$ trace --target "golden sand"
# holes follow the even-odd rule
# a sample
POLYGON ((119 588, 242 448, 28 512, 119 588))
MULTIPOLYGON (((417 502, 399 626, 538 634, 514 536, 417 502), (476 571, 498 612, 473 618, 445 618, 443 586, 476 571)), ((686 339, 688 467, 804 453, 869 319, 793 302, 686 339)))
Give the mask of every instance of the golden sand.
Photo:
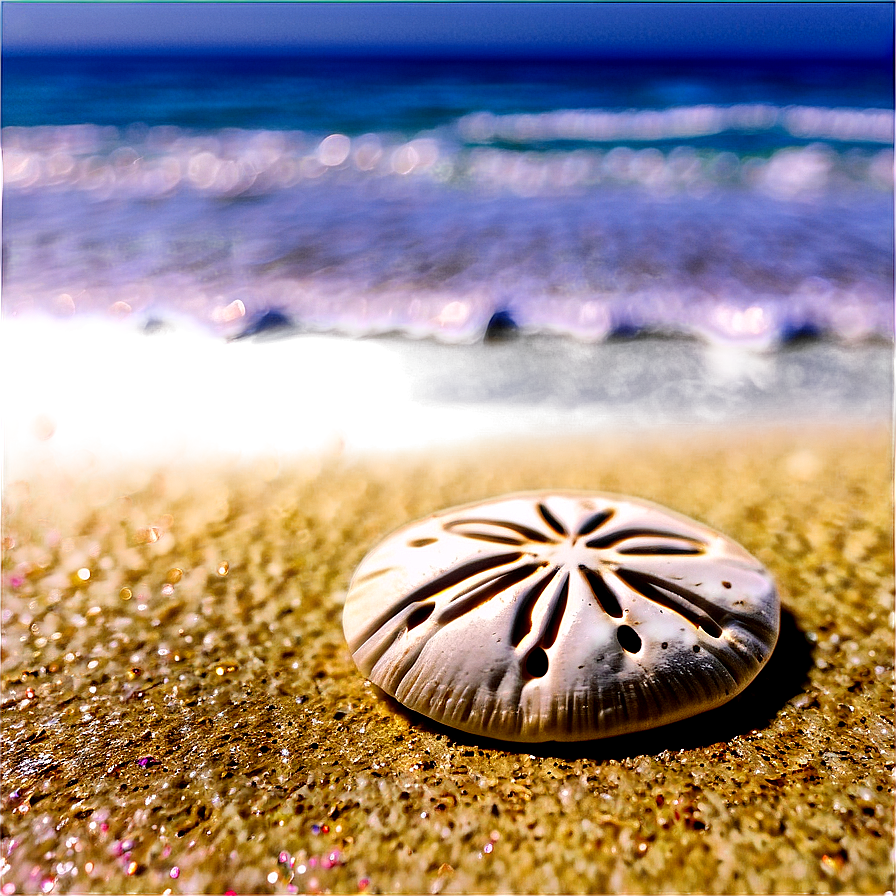
POLYGON ((629 439, 486 446, 454 456, 319 460, 80 477, 54 471, 6 486, 3 567, 3 878, 16 892, 265 893, 600 893, 604 892, 879 893, 893 889, 893 520, 890 434, 885 428, 716 432, 682 428, 629 439), (745 692, 720 710, 647 733, 591 743, 516 748, 473 740, 409 715, 363 680, 351 661, 341 630, 341 603, 353 569, 367 550, 393 528, 436 509, 509 491, 550 487, 604 490, 642 496, 701 520, 742 542, 777 577, 784 606, 781 639, 768 666, 745 692))

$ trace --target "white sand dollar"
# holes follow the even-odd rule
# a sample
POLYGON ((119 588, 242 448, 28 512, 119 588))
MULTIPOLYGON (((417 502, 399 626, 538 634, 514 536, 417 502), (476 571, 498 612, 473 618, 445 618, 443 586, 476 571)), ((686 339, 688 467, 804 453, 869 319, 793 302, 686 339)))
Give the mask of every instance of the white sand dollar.
POLYGON ((701 524, 643 500, 599 493, 560 492, 515 494, 441 512, 395 531, 365 557, 352 579, 344 610, 344 631, 357 666, 374 683, 413 710, 439 722, 482 736, 513 741, 586 740, 645 729, 687 717, 727 702, 753 679, 771 653, 778 636, 780 608, 774 582, 761 564, 735 542, 701 524))

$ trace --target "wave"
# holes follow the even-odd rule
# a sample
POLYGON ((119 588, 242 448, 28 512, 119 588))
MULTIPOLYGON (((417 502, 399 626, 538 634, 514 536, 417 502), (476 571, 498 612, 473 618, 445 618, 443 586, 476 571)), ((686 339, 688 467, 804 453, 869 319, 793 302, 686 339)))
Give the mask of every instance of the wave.
POLYGON ((195 282, 183 277, 176 290, 171 281, 127 284, 112 292, 99 289, 44 295, 15 291, 6 320, 7 329, 33 325, 38 318, 44 328, 61 336, 81 333, 85 324, 97 323, 121 336, 170 328, 181 329, 200 339, 223 340, 243 338, 258 342, 282 336, 321 334, 334 336, 403 338, 409 341, 430 340, 447 344, 476 343, 496 323, 517 333, 548 333, 593 345, 614 336, 656 332, 676 332, 696 337, 708 349, 739 353, 765 352, 797 335, 810 333, 844 343, 857 342, 875 335, 894 341, 896 333, 891 295, 872 283, 860 283, 849 289, 837 288, 819 278, 807 280, 790 294, 750 293, 732 282, 729 292, 711 293, 684 286, 607 294, 554 295, 521 295, 503 303, 486 289, 459 291, 384 291, 360 293, 346 284, 276 280, 256 284, 249 297, 245 290, 209 295, 195 282), (43 299, 51 314, 34 314, 43 299), (275 328, 264 317, 277 317, 275 328))
POLYGON ((450 125, 406 139, 391 133, 349 134, 229 129, 203 133, 175 127, 73 125, 3 128, 4 184, 12 190, 52 188, 83 189, 104 195, 155 196, 182 188, 228 196, 269 192, 328 175, 376 178, 417 176, 439 182, 547 194, 608 184, 636 184, 659 191, 705 190, 734 184, 786 195, 857 185, 892 188, 894 114, 892 110, 756 105, 678 107, 658 110, 564 110, 535 114, 496 115, 485 111, 465 115, 450 125), (771 138, 743 149, 692 143, 697 138, 734 133, 750 136, 780 134, 792 139, 783 146, 771 138))
POLYGON ((893 337, 893 150, 883 140, 892 112, 752 105, 679 107, 653 112, 560 111, 528 116, 475 113, 408 138, 389 132, 358 134, 229 129, 205 132, 175 127, 71 125, 2 129, 4 178, 4 314, 99 314, 152 322, 182 317, 225 335, 258 332, 276 324, 365 335, 393 331, 457 342, 473 341, 496 329, 565 335, 590 342, 641 331, 680 334, 768 349, 802 334, 846 340, 893 337), (759 142, 735 151, 698 140, 720 129, 760 134, 759 142))
POLYGON ((878 109, 824 108, 800 106, 779 107, 767 104, 744 104, 731 106, 704 105, 663 109, 611 110, 561 110, 538 114, 494 115, 486 111, 464 116, 457 125, 466 140, 475 142, 508 141, 516 143, 555 141, 616 142, 621 141, 663 141, 710 136, 730 132, 753 134, 778 130, 794 138, 815 140, 893 144, 894 116, 893 111, 878 109))

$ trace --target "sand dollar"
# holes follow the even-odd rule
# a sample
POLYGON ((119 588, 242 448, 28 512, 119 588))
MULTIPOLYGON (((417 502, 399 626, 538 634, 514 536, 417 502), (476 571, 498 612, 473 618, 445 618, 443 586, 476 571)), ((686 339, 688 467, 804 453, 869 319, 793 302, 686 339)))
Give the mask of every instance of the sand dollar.
POLYGON ((721 705, 743 689, 766 662, 778 637, 780 606, 774 583, 762 565, 738 544, 706 526, 644 500, 599 493, 559 492, 514 494, 440 512, 395 531, 368 554, 353 576, 344 607, 344 631, 356 664, 371 681, 411 709, 441 723, 479 735, 510 741, 568 741, 606 737, 665 724, 721 705))

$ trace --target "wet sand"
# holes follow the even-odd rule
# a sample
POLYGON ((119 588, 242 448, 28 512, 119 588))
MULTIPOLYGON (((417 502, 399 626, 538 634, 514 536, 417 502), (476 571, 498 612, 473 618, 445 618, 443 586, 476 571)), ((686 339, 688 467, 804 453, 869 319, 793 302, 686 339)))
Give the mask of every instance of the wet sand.
POLYGON ((49 469, 6 484, 3 568, 3 894, 25 893, 358 893, 880 893, 893 889, 893 520, 890 432, 881 427, 716 430, 671 426, 647 435, 488 445, 439 454, 197 465, 81 475, 49 469), (723 708, 653 732, 585 744, 520 747, 477 741, 412 717, 362 679, 341 637, 341 605, 351 573, 366 551, 390 530, 432 510, 509 491, 544 487, 597 489, 643 496, 708 523, 738 540, 773 571, 784 607, 780 641, 768 666, 745 692, 723 708))

